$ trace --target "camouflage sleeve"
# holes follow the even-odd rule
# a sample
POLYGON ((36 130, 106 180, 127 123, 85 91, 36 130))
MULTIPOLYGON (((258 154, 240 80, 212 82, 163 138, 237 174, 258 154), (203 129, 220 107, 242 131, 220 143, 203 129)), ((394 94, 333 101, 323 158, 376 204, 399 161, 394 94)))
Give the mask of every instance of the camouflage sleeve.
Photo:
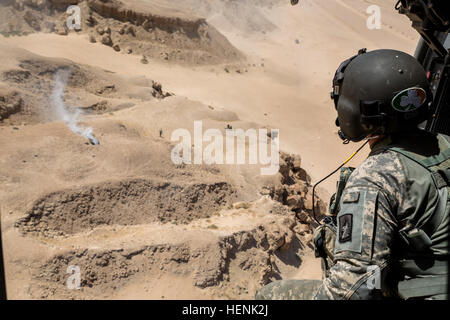
POLYGON ((375 299, 387 294, 389 287, 386 276, 389 270, 391 251, 397 223, 395 213, 405 193, 405 174, 398 156, 392 152, 388 151, 377 155, 370 156, 352 175, 344 191, 341 199, 340 210, 337 217, 337 235, 335 245, 335 263, 331 269, 328 277, 324 280, 315 297, 319 300, 330 299, 375 299))

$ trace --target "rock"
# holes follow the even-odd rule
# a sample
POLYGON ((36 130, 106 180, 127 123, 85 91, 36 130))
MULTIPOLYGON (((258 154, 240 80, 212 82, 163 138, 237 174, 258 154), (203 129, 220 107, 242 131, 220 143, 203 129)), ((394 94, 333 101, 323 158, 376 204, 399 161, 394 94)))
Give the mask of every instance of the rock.
POLYGON ((305 198, 305 209, 308 210, 312 210, 312 194, 307 194, 305 198))
POLYGON ((233 205, 234 210, 235 209, 248 209, 250 206, 251 205, 247 202, 238 202, 233 205))
POLYGON ((309 232, 309 226, 306 224, 298 224, 294 229, 295 232, 301 235, 303 235, 309 232))
POLYGON ((152 23, 147 19, 143 22, 142 26, 147 32, 151 27, 152 29, 152 23))
POLYGON ((128 26, 128 28, 126 30, 126 34, 129 34, 133 36, 136 36, 135 30, 133 26, 128 26))
POLYGON ((285 234, 276 229, 269 233, 268 233, 269 251, 271 251, 273 252, 284 246, 286 242, 285 235, 285 234))
POLYGON ((21 111, 23 102, 22 100, 17 93, 13 93, 6 96, 0 96, 0 121, 1 121, 7 118, 11 115, 17 113, 21 111))
POLYGON ((49 4, 49 1, 47 0, 31 0, 32 4, 31 5, 36 8, 42 10, 46 8, 49 4))
POLYGON ((93 36, 95 35, 90 35, 89 37, 89 41, 92 43, 96 43, 97 42, 95 37, 93 36))
POLYGON ((148 61, 146 56, 144 54, 142 58, 140 61, 142 64, 148 64, 148 61))
POLYGON ((90 110, 97 112, 103 112, 107 110, 108 108, 108 102, 105 100, 103 100, 88 107, 87 109, 90 110))
POLYGON ((261 191, 260 194, 264 196, 271 196, 271 198, 274 194, 274 187, 272 186, 264 186, 261 191))
POLYGON ((127 47, 125 50, 127 54, 131 54, 133 51, 131 47, 127 47))
POLYGON ((326 214, 328 211, 328 207, 326 203, 319 198, 317 196, 317 192, 316 195, 317 199, 316 203, 315 212, 317 216, 319 218, 326 214))
POLYGON ((111 31, 110 27, 106 27, 104 30, 105 33, 109 35, 111 35, 111 31))
POLYGON ((103 35, 105 32, 103 28, 99 26, 96 30, 99 35, 103 35))
POLYGON ((295 155, 293 161, 293 168, 294 172, 296 172, 300 170, 301 168, 301 157, 299 155, 295 155))
POLYGON ((282 152, 280 154, 281 159, 283 159, 286 163, 290 163, 292 160, 292 156, 289 154, 282 152))
POLYGON ((121 50, 119 45, 117 44, 116 43, 113 47, 114 50, 118 52, 121 50))
POLYGON ((36 15, 31 11, 27 11, 24 16, 24 19, 27 24, 36 31, 40 31, 41 30, 40 21, 39 17, 36 15))
POLYGON ((153 82, 152 87, 152 88, 161 93, 162 93, 162 85, 158 82, 153 82))
POLYGON ((300 223, 307 224, 311 223, 312 221, 311 217, 310 216, 307 212, 303 211, 299 213, 298 212, 297 217, 300 223))
POLYGON ((96 93, 101 95, 102 94, 106 93, 107 94, 114 92, 116 92, 116 89, 114 84, 111 84, 104 86, 96 90, 96 93))
POLYGON ((282 176, 286 178, 289 177, 290 169, 290 168, 287 162, 282 158, 280 158, 279 168, 279 172, 280 172, 282 176))
POLYGON ((13 6, 16 10, 21 11, 25 10, 24 9, 24 3, 21 1, 16 0, 13 4, 13 6))
POLYGON ((127 27, 126 25, 122 25, 118 32, 119 32, 120 35, 124 35, 126 31, 126 27, 127 27))
POLYGON ((92 27, 96 25, 97 23, 97 22, 93 16, 91 15, 90 15, 86 18, 86 22, 85 22, 87 26, 92 27))
POLYGON ((46 33, 51 33, 55 32, 56 26, 56 24, 52 22, 46 21, 44 23, 43 31, 46 33))
POLYGON ((309 243, 314 239, 314 235, 312 233, 306 232, 305 231, 305 235, 303 237, 303 243, 309 244, 307 243, 309 243))
POLYGON ((68 34, 68 30, 67 27, 65 23, 60 24, 62 25, 57 26, 56 30, 55 31, 56 34, 65 36, 66 35, 68 34))
POLYGON ((287 197, 286 201, 286 205, 288 205, 290 209, 295 210, 295 209, 299 209, 303 206, 303 202, 301 196, 299 195, 291 195, 287 197))
POLYGON ((293 187, 295 195, 296 194, 306 194, 308 192, 308 188, 305 182, 301 181, 298 181, 293 187))
POLYGON ((284 243, 280 248, 281 251, 286 251, 290 249, 291 244, 295 237, 295 234, 290 230, 288 230, 284 238, 284 243))
POLYGON ((152 96, 159 99, 162 99, 170 96, 174 94, 168 93, 164 93, 162 89, 162 85, 158 82, 153 81, 152 87, 153 89, 152 96))
POLYGON ((279 202, 283 203, 286 195, 287 195, 287 193, 284 186, 280 185, 282 186, 276 186, 274 192, 274 200, 279 202))
POLYGON ((101 40, 101 43, 108 46, 112 46, 112 44, 113 44, 110 36, 106 34, 104 34, 101 40))
POLYGON ((290 195, 294 195, 296 194, 295 191, 295 185, 288 185, 286 189, 289 196, 290 195))
POLYGON ((306 171, 304 169, 300 169, 296 172, 295 177, 298 179, 305 182, 309 183, 311 179, 310 178, 306 171))

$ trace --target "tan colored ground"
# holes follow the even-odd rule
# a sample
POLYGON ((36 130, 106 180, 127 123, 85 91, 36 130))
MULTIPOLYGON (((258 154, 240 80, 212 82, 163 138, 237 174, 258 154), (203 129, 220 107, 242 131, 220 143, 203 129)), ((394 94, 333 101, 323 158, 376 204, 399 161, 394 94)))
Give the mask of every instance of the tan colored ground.
MULTIPOLYGON (((170 133, 179 127, 192 131, 194 120, 203 120, 205 126, 222 130, 229 124, 236 128, 280 128, 281 150, 302 156, 302 165, 314 182, 335 168, 356 149, 356 145, 342 145, 334 127, 335 112, 329 97, 332 76, 339 63, 361 49, 393 48, 412 53, 418 38, 407 19, 394 12, 394 1, 326 0, 305 0, 293 8, 285 1, 244 1, 226 6, 220 1, 181 0, 175 13, 173 1, 147 1, 148 11, 157 8, 158 15, 207 18, 205 27, 228 52, 241 52, 235 56, 217 54, 200 37, 201 54, 193 54, 190 46, 197 44, 180 34, 180 40, 158 31, 151 33, 169 39, 164 46, 173 51, 177 43, 184 44, 182 54, 165 58, 148 56, 148 64, 141 64, 142 54, 127 54, 100 43, 89 43, 89 36, 94 30, 61 36, 54 33, 35 33, 25 36, 0 37, 1 75, 0 94, 8 97, 14 90, 24 96, 25 111, 0 122, 0 203, 9 297, 14 299, 67 298, 209 299, 228 298, 251 298, 262 284, 281 278, 320 278, 320 265, 311 252, 311 218, 300 222, 293 212, 261 193, 262 187, 269 184, 280 185, 280 175, 269 178, 260 177, 258 166, 175 166, 170 159, 170 133), (79 69, 66 91, 66 104, 82 106, 88 114, 82 122, 92 127, 101 145, 93 146, 72 132, 61 122, 48 121, 45 112, 55 70, 62 66, 79 69), (366 9, 370 2, 381 5, 383 29, 374 31, 366 29, 366 9), (79 265, 82 272, 82 290, 68 290, 64 285, 67 265, 79 265), (161 83, 163 91, 176 94, 165 98, 153 96, 155 81, 161 83), (204 52, 212 55, 213 65, 206 59, 194 64, 192 59, 204 56, 204 52), (105 110, 95 104, 105 101, 105 110)), ((103 24, 111 23, 115 40, 132 45, 131 38, 121 38, 114 32, 121 24, 106 19, 103 24)), ((321 195, 324 199, 331 194, 335 182, 331 179, 324 184, 321 195)), ((351 162, 356 166, 364 159, 367 149, 351 162)), ((139 0, 130 4, 139 11, 139 0)), ((310 195, 310 184, 305 192, 310 195)))

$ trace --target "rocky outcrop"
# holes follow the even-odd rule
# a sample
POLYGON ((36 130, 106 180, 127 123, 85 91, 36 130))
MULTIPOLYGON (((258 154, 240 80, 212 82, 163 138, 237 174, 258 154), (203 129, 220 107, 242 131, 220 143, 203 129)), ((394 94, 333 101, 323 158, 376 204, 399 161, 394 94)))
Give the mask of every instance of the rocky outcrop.
MULTIPOLYGON (((280 155, 280 184, 268 186, 264 187, 261 193, 269 196, 273 199, 289 207, 289 209, 296 213, 297 217, 301 223, 311 229, 314 223, 313 216, 312 186, 310 177, 305 170, 301 166, 302 164, 300 155, 292 155, 282 152, 280 155)), ((317 219, 327 211, 326 204, 316 194, 314 208, 317 219)))
POLYGON ((177 17, 163 16, 143 11, 137 11, 126 7, 122 2, 115 0, 92 0, 88 3, 91 10, 106 18, 112 18, 124 22, 130 22, 136 25, 143 26, 144 29, 156 28, 171 33, 179 31, 191 37, 199 37, 199 26, 207 22, 205 20, 200 18, 194 19, 190 19, 177 17))
POLYGON ((217 64, 242 60, 244 56, 219 32, 202 18, 196 17, 182 11, 174 10, 172 6, 139 0, 128 1, 110 0, 12 0, 7 4, 13 7, 8 13, 0 11, 0 21, 4 20, 6 23, 0 23, 0 33, 6 36, 25 35, 36 32, 52 32, 63 36, 73 32, 101 35, 95 40, 110 47, 117 52, 132 53, 138 55, 144 55, 150 59, 154 59, 185 64, 217 64), (79 5, 81 16, 80 27, 68 27, 66 9, 71 5, 79 5))
POLYGON ((11 115, 20 112, 22 108, 22 100, 17 92, 14 92, 5 94, 0 93, 0 122, 7 118, 11 115))
POLYGON ((24 217, 18 220, 16 225, 23 234, 39 234, 50 237, 59 235, 74 234, 106 224, 133 225, 141 223, 162 222, 188 223, 194 219, 204 217, 212 210, 218 210, 235 197, 235 192, 230 185, 224 182, 220 182, 209 184, 196 184, 182 185, 143 180, 142 178, 117 182, 105 182, 100 184, 77 189, 63 190, 49 194, 36 201, 24 217), (123 215, 126 210, 127 214, 123 215))
POLYGON ((248 299, 253 297, 257 289, 270 282, 283 277, 283 268, 297 268, 301 263, 301 255, 299 251, 303 247, 304 239, 294 232, 297 223, 294 216, 281 210, 264 223, 247 229, 224 234, 201 230, 208 241, 202 242, 177 240, 180 230, 175 227, 167 230, 175 235, 167 242, 159 242, 127 246, 115 249, 99 248, 82 248, 58 253, 33 270, 33 278, 30 284, 30 295, 35 298, 84 299, 97 298, 107 292, 116 292, 120 287, 137 281, 154 282, 163 277, 173 275, 181 275, 198 289, 208 290, 215 298, 237 298, 248 299), (67 290, 68 266, 77 266, 80 271, 80 290, 67 290))

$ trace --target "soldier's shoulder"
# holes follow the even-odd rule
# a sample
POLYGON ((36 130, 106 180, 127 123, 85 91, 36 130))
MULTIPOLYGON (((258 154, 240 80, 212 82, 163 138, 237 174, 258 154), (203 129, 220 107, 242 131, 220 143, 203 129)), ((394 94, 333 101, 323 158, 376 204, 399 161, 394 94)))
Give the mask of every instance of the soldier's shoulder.
POLYGON ((385 189, 394 190, 405 184, 407 178, 405 170, 399 156, 396 152, 386 149, 388 150, 380 150, 369 155, 369 156, 352 174, 349 180, 348 186, 372 187, 380 189, 385 189))
POLYGON ((449 143, 450 143, 450 136, 443 134, 439 134, 437 135, 441 137, 449 143))

